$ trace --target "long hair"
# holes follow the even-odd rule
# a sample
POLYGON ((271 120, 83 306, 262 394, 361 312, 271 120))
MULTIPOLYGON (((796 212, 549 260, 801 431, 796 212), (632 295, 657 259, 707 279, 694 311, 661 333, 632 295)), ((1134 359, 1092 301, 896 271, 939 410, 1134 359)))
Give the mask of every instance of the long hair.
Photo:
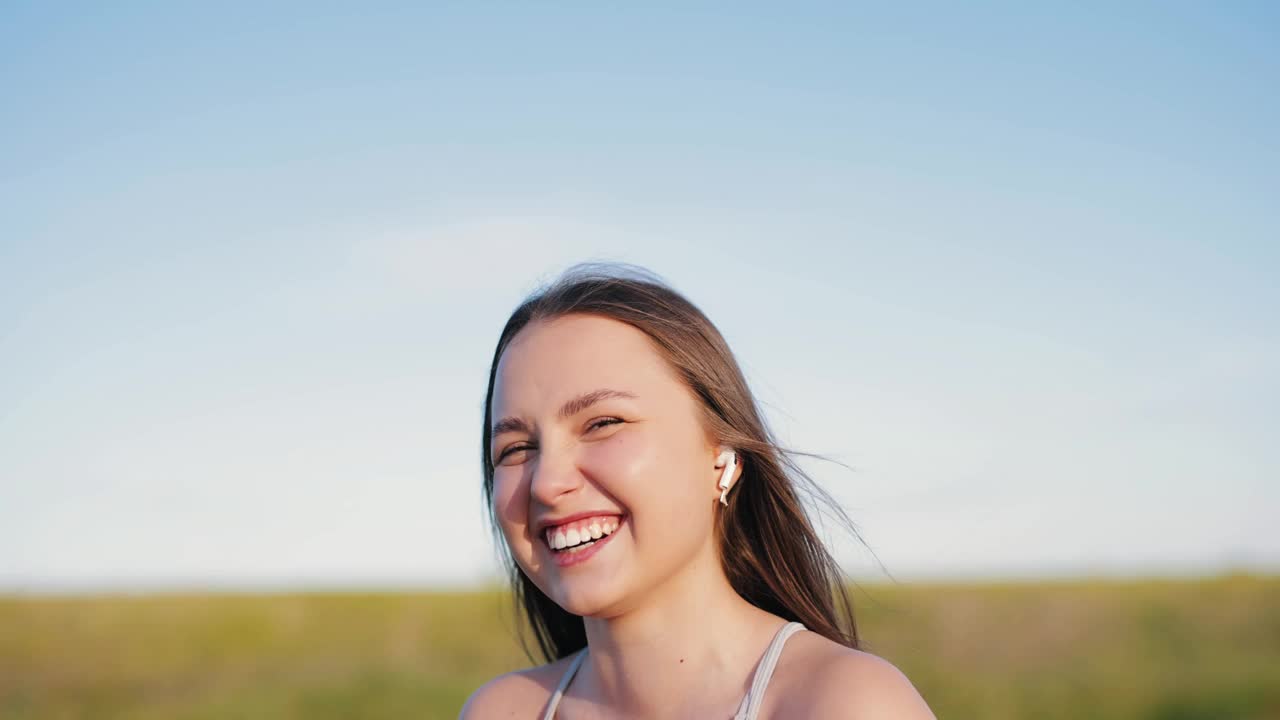
MULTIPOLYGON (((563 658, 587 645, 583 617, 565 611, 537 587, 515 561, 504 540, 492 501, 494 470, 490 455, 493 392, 499 362, 510 341, 528 324, 576 313, 602 316, 627 323, 646 334, 700 402, 705 429, 721 443, 737 450, 742 470, 725 507, 716 512, 715 529, 722 566, 733 589, 748 602, 848 647, 860 647, 853 609, 839 565, 818 536, 800 500, 799 489, 821 502, 846 529, 859 535, 844 510, 797 465, 792 455, 810 455, 782 448, 776 442, 731 351, 718 330, 696 306, 651 272, 630 265, 589 263, 573 266, 554 282, 526 299, 509 317, 494 351, 485 400, 482 451, 485 504, 503 561, 511 577, 518 613, 522 610, 545 662, 563 658)), ((523 634, 519 639, 530 660, 536 660, 523 634)))

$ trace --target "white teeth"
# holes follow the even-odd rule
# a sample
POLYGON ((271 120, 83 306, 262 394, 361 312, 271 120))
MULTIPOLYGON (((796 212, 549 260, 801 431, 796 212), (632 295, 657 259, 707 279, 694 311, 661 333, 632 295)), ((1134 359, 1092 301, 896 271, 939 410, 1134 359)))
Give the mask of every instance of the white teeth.
POLYGON ((619 518, 606 518, 604 519, 593 519, 588 526, 572 528, 566 531, 562 528, 554 529, 548 529, 546 537, 548 545, 555 550, 575 547, 614 533, 619 525, 619 518))

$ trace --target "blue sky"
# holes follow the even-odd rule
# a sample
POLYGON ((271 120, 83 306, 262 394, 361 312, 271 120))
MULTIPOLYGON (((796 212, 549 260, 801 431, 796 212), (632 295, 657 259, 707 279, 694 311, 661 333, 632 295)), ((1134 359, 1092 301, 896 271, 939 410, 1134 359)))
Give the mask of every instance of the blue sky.
MULTIPOLYGON (((1280 286, 1279 17, 1266 3, 1037 6, 688 5, 605 8, 595 4, 411 4, 358 8, 127 5, 71 8, 19 2, 0 11, 0 580, 7 587, 413 583, 464 584, 491 576, 495 563, 479 500, 479 430, 487 360, 506 315, 527 292, 576 260, 615 259, 651 267, 698 303, 727 336, 784 441, 852 465, 805 464, 845 504, 878 558, 898 577, 1212 571, 1233 566, 1280 567, 1280 536, 1270 528, 1280 502, 1280 286)), ((860 578, 879 573, 868 550, 842 542, 840 556, 860 578)))

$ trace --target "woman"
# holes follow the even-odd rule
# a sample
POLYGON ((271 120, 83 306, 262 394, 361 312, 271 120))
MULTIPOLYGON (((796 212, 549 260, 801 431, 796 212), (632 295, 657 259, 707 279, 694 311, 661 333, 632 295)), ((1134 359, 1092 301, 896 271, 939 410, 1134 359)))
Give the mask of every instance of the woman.
POLYGON ((492 522, 502 536, 516 594, 547 664, 499 676, 475 691, 462 710, 461 718, 801 718, 913 719, 934 717, 912 685, 893 665, 861 650, 839 568, 805 516, 794 482, 808 479, 774 442, 727 344, 709 320, 690 302, 648 272, 580 265, 516 309, 500 336, 491 366, 483 429, 484 487, 492 522))

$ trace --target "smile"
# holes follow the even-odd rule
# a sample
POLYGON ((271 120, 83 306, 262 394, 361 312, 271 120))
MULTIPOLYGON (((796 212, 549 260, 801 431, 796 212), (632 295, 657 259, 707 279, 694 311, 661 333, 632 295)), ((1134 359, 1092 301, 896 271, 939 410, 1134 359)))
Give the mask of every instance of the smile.
POLYGON ((619 528, 624 525, 624 517, 610 516, 606 518, 591 518, 587 520, 585 531, 576 527, 571 528, 567 531, 560 527, 547 529, 547 541, 555 563, 561 567, 575 566, 585 562, 602 550, 616 535, 619 528))
POLYGON ((544 534, 548 546, 555 550, 569 549, 585 545, 615 532, 621 520, 621 516, 609 515, 582 518, 573 522, 547 528, 544 534))

